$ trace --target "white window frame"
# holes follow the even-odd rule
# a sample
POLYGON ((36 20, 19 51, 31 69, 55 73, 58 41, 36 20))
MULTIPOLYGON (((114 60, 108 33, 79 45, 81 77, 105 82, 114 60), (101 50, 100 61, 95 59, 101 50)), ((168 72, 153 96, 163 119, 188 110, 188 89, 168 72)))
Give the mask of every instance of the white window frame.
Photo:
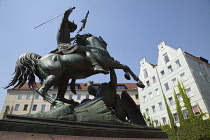
POLYGON ((190 87, 186 89, 186 93, 189 98, 194 96, 194 95, 191 88, 190 87))
POLYGON ((173 69, 171 65, 170 65, 166 68, 168 68, 169 73, 173 72, 173 69))
POLYGON ((168 99, 170 106, 173 106, 174 105, 174 101, 172 97, 168 98, 168 99))
POLYGON ((150 99, 153 99, 154 97, 152 92, 150 92, 149 95, 150 99))
POLYGON ((155 92, 156 96, 159 96, 160 94, 158 87, 157 89, 156 87, 155 92))
POLYGON ((177 67, 177 68, 181 67, 181 63, 180 63, 179 59, 175 61, 175 63, 177 67))
POLYGON ((159 107, 159 110, 163 110, 163 103, 161 102, 158 103, 159 107))
POLYGON ((156 109, 154 104, 153 106, 151 106, 153 114, 154 113, 156 113, 156 109))
POLYGON ((166 91, 170 90, 170 88, 168 82, 164 84, 165 88, 166 91))
POLYGON ((148 74, 147 69, 145 69, 143 70, 144 78, 147 78, 148 76, 148 74))
POLYGON ((20 107, 20 104, 15 104, 15 106, 14 111, 18 111, 20 107))
POLYGON ((169 62, 170 61, 169 57, 167 53, 163 54, 163 56, 165 64, 169 62))
POLYGON ((146 95, 145 96, 144 94, 143 99, 144 104, 147 100, 146 99, 146 95))

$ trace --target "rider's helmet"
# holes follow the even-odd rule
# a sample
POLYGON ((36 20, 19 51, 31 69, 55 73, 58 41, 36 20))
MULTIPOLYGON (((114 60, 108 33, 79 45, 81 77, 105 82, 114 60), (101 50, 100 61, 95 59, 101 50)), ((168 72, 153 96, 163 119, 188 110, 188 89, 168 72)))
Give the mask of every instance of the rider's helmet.
POLYGON ((70 31, 70 32, 74 32, 77 28, 77 26, 74 22, 74 21, 71 22, 70 20, 68 23, 68 27, 70 31))

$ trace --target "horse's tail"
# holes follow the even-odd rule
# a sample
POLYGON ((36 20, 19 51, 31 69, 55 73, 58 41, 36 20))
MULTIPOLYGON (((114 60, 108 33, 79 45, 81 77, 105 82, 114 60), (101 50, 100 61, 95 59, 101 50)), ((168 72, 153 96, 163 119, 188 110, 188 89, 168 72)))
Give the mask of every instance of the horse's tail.
MULTIPOLYGON (((13 76, 12 81, 4 88, 9 88, 10 86, 14 86, 14 88, 19 87, 17 88, 21 88, 25 83, 28 79, 28 84, 29 88, 34 88, 36 86, 35 77, 36 70, 37 60, 41 58, 42 57, 37 54, 28 52, 21 55, 16 62, 16 65, 14 75, 13 73, 14 77, 13 76)), ((39 78, 41 77, 39 76, 38 76, 39 78)))

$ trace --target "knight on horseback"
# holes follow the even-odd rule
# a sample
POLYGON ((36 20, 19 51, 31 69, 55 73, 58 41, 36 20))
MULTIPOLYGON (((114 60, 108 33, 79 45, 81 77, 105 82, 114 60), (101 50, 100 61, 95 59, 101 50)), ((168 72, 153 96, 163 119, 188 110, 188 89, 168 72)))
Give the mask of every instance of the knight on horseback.
MULTIPOLYGON (((64 13, 64 15, 61 23, 57 34, 57 41, 58 45, 57 49, 54 50, 49 53, 54 53, 64 55, 68 54, 77 53, 85 54, 86 59, 90 62, 93 67, 94 73, 99 73, 108 74, 109 72, 103 69, 101 65, 99 65, 99 64, 94 56, 91 52, 90 47, 82 45, 83 44, 75 44, 71 43, 74 39, 75 41, 75 37, 71 38, 70 35, 70 33, 72 33, 77 29, 77 25, 73 22, 69 21, 68 18, 72 11, 73 11, 74 8, 75 7, 67 9, 64 13)), ((80 42, 82 41, 78 41, 76 42, 80 42)))

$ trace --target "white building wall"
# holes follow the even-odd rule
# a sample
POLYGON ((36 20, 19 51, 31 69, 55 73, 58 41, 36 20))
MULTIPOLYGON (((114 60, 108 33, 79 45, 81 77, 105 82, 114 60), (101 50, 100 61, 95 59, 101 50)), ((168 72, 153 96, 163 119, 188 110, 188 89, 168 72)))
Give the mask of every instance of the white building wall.
MULTIPOLYGON (((7 113, 16 115, 31 114, 36 113, 43 110, 42 106, 44 105, 45 107, 43 111, 48 111, 53 108, 52 107, 51 104, 44 100, 43 99, 40 95, 38 96, 37 97, 38 94, 34 91, 27 88, 28 89, 22 89, 16 90, 18 89, 11 90, 11 89, 7 91, 7 94, 4 105, 3 106, 2 111, 0 115, 0 119, 2 118, 6 108, 6 106, 9 106, 9 112, 7 113), (19 105, 18 109, 16 110, 15 111, 15 106, 18 105, 19 105), (24 106, 27 105, 28 105, 27 109, 25 110, 24 111, 24 106), (26 99, 27 95, 31 95, 30 98, 26 99), (22 95, 20 99, 18 99, 18 97, 21 93, 22 95), (33 110, 34 105, 36 105, 37 106, 35 110, 33 110)), ((125 84, 120 84, 118 85, 122 88, 121 89, 117 89, 117 94, 121 95, 122 91, 126 90, 131 97, 137 105, 138 106, 140 105, 140 101, 139 98, 136 84, 132 83, 123 83, 125 84), (120 86, 124 86, 125 89, 124 89, 120 86)), ((85 99, 86 99, 87 95, 89 99, 93 99, 95 97, 87 93, 89 92, 85 89, 79 88, 81 89, 76 89, 77 93, 77 95, 73 94, 69 88, 65 94, 65 98, 68 99, 70 99, 70 97, 76 102, 82 103, 80 102, 85 99)), ((52 97, 56 97, 57 93, 57 89, 50 89, 49 91, 48 89, 48 94, 52 97)))
MULTIPOLYGON (((178 94, 177 81, 182 81, 187 90, 189 87, 193 93, 191 100, 192 106, 196 105, 197 102, 203 110, 203 112, 209 112, 203 99, 204 96, 206 97, 210 95, 208 92, 209 90, 205 87, 201 87, 207 91, 207 92, 203 92, 205 95, 202 96, 199 86, 200 85, 204 86, 203 85, 203 80, 199 82, 196 82, 194 75, 191 71, 198 67, 194 64, 189 64, 191 59, 188 60, 183 52, 180 48, 176 50, 166 45, 163 41, 158 47, 159 52, 158 53, 158 57, 157 66, 152 65, 147 62, 144 57, 140 62, 140 74, 139 76, 145 85, 145 89, 139 89, 139 94, 141 105, 141 111, 146 114, 146 110, 149 109, 149 115, 145 115, 151 118, 159 123, 163 124, 163 119, 161 118, 166 118, 166 121, 168 124, 169 120, 163 96, 164 93, 168 103, 173 114, 176 113, 176 104, 170 105, 169 98, 172 98, 175 103, 174 94, 174 89, 178 94), (169 61, 167 62, 164 61, 164 56, 167 54, 169 61), (155 95, 155 91, 157 88, 159 91, 159 96, 155 95), (160 111, 159 104, 157 104, 162 102, 163 107, 160 111), (152 77, 156 76, 156 83, 154 83, 152 77), (147 69, 148 77, 143 76, 147 69), (157 112, 153 113, 152 106, 154 109, 154 105, 157 112), (151 93, 153 93, 153 98, 149 98, 151 93), (177 59, 180 63, 180 66, 177 65, 177 59), (169 89, 165 89, 167 84, 169 89), (148 80, 150 84, 148 87, 148 80), (147 100, 144 102, 146 96, 147 100), (164 76, 162 74, 164 70, 164 76), (172 69, 172 71, 168 69, 172 69), (196 83, 201 83, 198 85, 199 84, 196 83)), ((180 105, 183 105, 182 101, 180 105)), ((205 68, 208 69, 210 68, 205 68)), ((196 71, 198 70, 193 70, 196 71)))

